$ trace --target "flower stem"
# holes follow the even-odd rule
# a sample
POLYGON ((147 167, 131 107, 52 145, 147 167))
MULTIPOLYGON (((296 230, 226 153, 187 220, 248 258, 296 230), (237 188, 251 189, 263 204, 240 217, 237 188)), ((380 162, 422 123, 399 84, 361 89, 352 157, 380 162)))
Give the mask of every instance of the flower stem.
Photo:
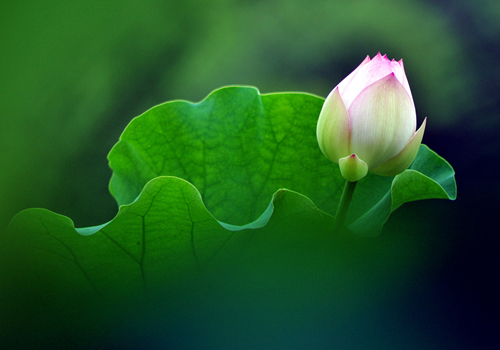
POLYGON ((358 181, 352 182, 346 180, 343 192, 339 203, 334 222, 334 231, 339 232, 343 228, 347 215, 352 199, 357 182, 358 181))

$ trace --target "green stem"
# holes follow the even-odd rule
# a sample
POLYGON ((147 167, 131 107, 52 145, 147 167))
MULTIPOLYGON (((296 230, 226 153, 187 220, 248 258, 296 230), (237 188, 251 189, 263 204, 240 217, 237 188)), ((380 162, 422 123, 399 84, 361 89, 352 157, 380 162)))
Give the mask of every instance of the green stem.
POLYGON ((334 224, 334 228, 335 232, 340 232, 344 225, 347 215, 352 199, 357 182, 351 182, 346 180, 346 181, 342 195, 339 204, 335 218, 334 224))

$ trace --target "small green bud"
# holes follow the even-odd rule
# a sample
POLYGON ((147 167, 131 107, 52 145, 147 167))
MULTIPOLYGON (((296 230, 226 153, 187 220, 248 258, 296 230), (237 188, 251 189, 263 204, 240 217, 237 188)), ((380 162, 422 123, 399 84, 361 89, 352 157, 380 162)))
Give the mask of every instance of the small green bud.
POLYGON ((339 164, 340 170, 342 175, 347 181, 354 182, 358 181, 367 175, 368 171, 368 166, 365 162, 361 160, 354 154, 340 159, 339 160, 339 164))

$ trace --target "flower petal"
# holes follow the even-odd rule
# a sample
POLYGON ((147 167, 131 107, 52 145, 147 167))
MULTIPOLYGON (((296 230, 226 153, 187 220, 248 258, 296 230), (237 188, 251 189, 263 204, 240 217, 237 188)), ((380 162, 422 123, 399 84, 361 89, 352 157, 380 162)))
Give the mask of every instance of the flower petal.
MULTIPOLYGON (((339 88, 339 92, 342 94, 348 89, 351 83, 358 73, 362 67, 369 63, 370 62, 370 58, 371 57, 367 56, 366 57, 358 67, 339 83, 337 86, 339 88)), ((354 99, 354 98, 355 97, 351 98, 354 99)), ((346 108, 348 108, 347 105, 346 108)))
POLYGON ((348 181, 353 182, 358 181, 367 175, 368 171, 368 165, 363 161, 355 154, 339 159, 339 165, 342 176, 348 181))
POLYGON ((371 170, 373 173, 384 176, 394 176, 402 172, 408 168, 414 160, 417 154, 422 140, 426 125, 426 118, 421 126, 411 139, 406 146, 398 155, 381 165, 371 170))
POLYGON ((404 68, 403 59, 399 60, 401 61, 395 62, 398 64, 393 66, 393 71, 398 79, 402 84, 405 88, 407 92, 412 100, 413 102, 413 99, 411 91, 408 80, 405 73, 404 68))
POLYGON ((350 146, 350 152, 355 153, 368 164, 370 169, 375 168, 397 155, 406 145, 415 132, 416 122, 416 114, 413 102, 406 90, 392 72, 384 78, 377 81, 364 89, 353 102, 348 111, 351 129, 350 146))
MULTIPOLYGON (((339 85, 339 91, 347 109, 349 109, 351 104, 358 95, 368 86, 394 72, 390 62, 385 55, 383 57, 379 52, 372 60, 363 65, 360 65, 348 78, 352 75, 353 77, 345 84, 343 80, 339 85)), ((404 71, 400 69, 403 74, 404 76, 404 71)))
POLYGON ((336 163, 341 158, 349 155, 349 119, 347 111, 341 98, 337 87, 335 88, 326 99, 321 110, 317 126, 317 137, 320 149, 327 158, 336 163))

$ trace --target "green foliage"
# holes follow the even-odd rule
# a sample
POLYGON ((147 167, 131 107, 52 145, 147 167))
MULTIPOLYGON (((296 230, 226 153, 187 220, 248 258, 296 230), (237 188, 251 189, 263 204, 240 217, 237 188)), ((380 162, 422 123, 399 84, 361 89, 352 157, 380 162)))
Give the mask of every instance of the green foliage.
POLYGON ((153 108, 131 122, 109 155, 110 166, 114 172, 109 187, 119 205, 128 204, 138 196, 146 183, 157 176, 176 176, 191 182, 200 192, 207 208, 218 219, 231 224, 242 225, 254 220, 266 209, 273 193, 280 188, 287 188, 306 195, 316 203, 325 203, 333 209, 338 190, 343 184, 343 179, 336 175, 331 163, 322 154, 318 147, 315 135, 317 119, 323 102, 321 98, 309 94, 287 93, 260 95, 257 89, 250 87, 228 87, 216 91, 200 103, 179 101, 169 102, 153 108))
MULTIPOLYGON (((32 249, 39 254, 29 254, 35 265, 46 264, 57 267, 58 272, 81 284, 101 290, 131 287, 137 291, 149 284, 205 269, 213 260, 230 261, 224 254, 233 255, 229 247, 236 246, 244 250, 244 244, 251 236, 268 237, 306 227, 324 239, 331 231, 331 219, 344 181, 337 166, 326 159, 319 150, 315 135, 315 125, 323 99, 308 94, 284 93, 262 95, 253 87, 227 87, 216 91, 200 103, 173 101, 154 107, 131 122, 109 156, 110 165, 114 171, 109 188, 121 207, 113 221, 97 227, 76 229, 68 218, 40 209, 27 210, 16 216, 9 227, 13 245, 19 245, 21 250, 32 249)), ((393 179, 370 175, 360 181, 348 218, 348 226, 355 234, 378 235, 391 212, 406 202, 431 198, 455 198, 454 174, 450 165, 424 145, 412 167, 393 179)))
MULTIPOLYGON (((157 176, 176 176, 191 182, 199 190, 207 208, 217 219, 235 225, 242 225, 257 219, 267 206, 272 195, 278 188, 286 188, 307 195, 321 210, 334 215, 344 181, 336 164, 332 164, 320 151, 316 139, 316 122, 324 99, 312 95, 296 93, 259 94, 257 89, 249 87, 228 87, 217 90, 199 104, 182 101, 169 102, 153 108, 131 122, 109 155, 110 165, 114 172, 109 186, 119 205, 131 203, 137 197, 146 183, 157 176)), ((415 172, 407 171, 393 179, 371 174, 359 184, 348 220, 358 232, 378 234, 390 213, 405 202, 430 198, 455 198, 454 172, 447 162, 423 145, 412 168, 415 172)))
POLYGON ((243 254, 260 254, 261 252, 245 252, 248 244, 252 239, 252 246, 266 247, 261 241, 275 241, 287 245, 296 240, 304 241, 328 239, 332 219, 316 208, 309 199, 292 191, 280 190, 273 196, 272 207, 274 211, 270 221, 265 220, 266 226, 258 230, 236 231, 226 229, 208 212, 197 189, 191 184, 179 178, 162 176, 154 179, 147 184, 138 199, 131 204, 122 206, 116 217, 110 222, 95 228, 75 229, 70 219, 43 209, 24 210, 11 221, 9 238, 4 243, 9 249, 11 257, 28 256, 30 261, 30 269, 34 267, 38 274, 56 275, 57 285, 74 284, 81 291, 95 290, 110 296, 119 290, 123 293, 136 293, 162 283, 178 283, 182 277, 191 276, 215 265, 234 264, 236 256, 243 254), (309 227, 315 227, 314 236, 308 236, 300 234, 309 227), (287 238, 280 237, 283 233, 287 233, 287 238))
MULTIPOLYGON (((37 292, 57 299, 76 298, 97 294, 108 300, 127 300, 148 291, 165 295, 199 279, 213 281, 215 275, 236 272, 262 270, 279 271, 279 275, 290 269, 305 272, 297 281, 310 276, 308 272, 331 263, 342 239, 361 239, 358 235, 378 235, 391 212, 406 202, 432 198, 454 199, 456 195, 454 172, 447 162, 423 145, 410 169, 391 179, 370 174, 358 183, 347 221, 348 230, 341 235, 333 233, 333 216, 344 182, 337 165, 326 159, 319 150, 315 133, 317 119, 324 99, 309 94, 297 93, 261 94, 253 87, 227 87, 215 91, 199 103, 180 101, 167 102, 151 109, 131 122, 108 156, 113 173, 109 189, 121 207, 114 220, 96 227, 76 228, 70 219, 44 209, 28 209, 15 216, 1 242, 1 283, 8 288, 4 299, 9 300, 20 291, 37 285, 37 292)), ((276 276, 271 273, 266 277, 273 281, 276 276)))
MULTIPOLYGON (((474 85, 486 75, 477 72, 493 71, 488 55, 492 50, 476 53, 484 62, 464 53, 464 49, 482 38, 460 35, 451 24, 458 12, 438 11, 427 2, 388 0, 349 2, 322 0, 312 3, 303 0, 247 1, 106 1, 88 0, 84 2, 68 2, 60 6, 37 2, 3 2, 0 9, 0 42, 4 49, 0 59, 0 92, 2 141, 0 145, 0 230, 4 229, 12 217, 22 209, 41 206, 70 216, 80 227, 106 221, 116 212, 102 184, 110 178, 104 163, 104 156, 130 119, 150 107, 163 101, 181 97, 198 100, 214 87, 232 84, 255 84, 264 92, 300 89, 324 96, 367 55, 373 56, 379 51, 397 59, 403 58, 419 114, 429 117, 435 131, 467 117, 489 99, 477 97, 496 89, 484 84, 474 85), (100 201, 98 211, 92 211, 87 203, 100 201)), ((499 21, 493 18, 498 9, 492 3, 488 6, 467 6, 469 12, 486 32, 496 33, 499 21)), ((488 49, 487 41, 478 46, 488 49)))

